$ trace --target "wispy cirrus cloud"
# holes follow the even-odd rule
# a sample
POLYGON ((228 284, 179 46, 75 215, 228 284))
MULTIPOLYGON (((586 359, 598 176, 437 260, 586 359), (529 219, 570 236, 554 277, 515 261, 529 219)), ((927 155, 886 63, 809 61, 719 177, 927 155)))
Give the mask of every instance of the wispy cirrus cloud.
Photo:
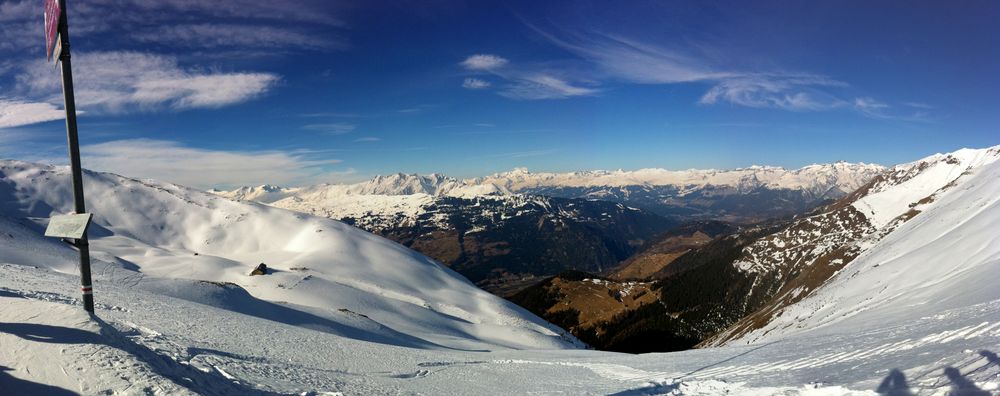
POLYGON ((192 187, 206 189, 210 187, 229 188, 246 185, 258 185, 268 183, 287 185, 296 185, 335 181, 339 177, 353 173, 352 169, 331 171, 330 167, 342 161, 334 159, 311 159, 307 153, 271 150, 251 151, 225 151, 188 147, 176 141, 144 139, 129 139, 82 146, 81 150, 83 162, 88 169, 112 172, 131 177, 163 180, 192 187))
POLYGON ((746 76, 726 78, 718 82, 700 98, 699 103, 709 105, 724 102, 747 107, 762 108, 774 108, 795 111, 819 111, 828 110, 844 106, 848 103, 825 91, 824 88, 845 87, 847 84, 820 76, 804 75, 748 75, 746 76))
MULTIPOLYGON (((506 80, 507 84, 500 87, 497 92, 502 96, 513 99, 524 100, 561 99, 578 96, 588 96, 598 93, 597 89, 576 84, 556 71, 529 65, 515 65, 505 58, 496 55, 486 54, 478 54, 467 57, 460 65, 471 72, 486 73, 506 80)), ((492 84, 479 78, 470 77, 463 80, 463 87, 469 89, 488 89, 492 84)))
MULTIPOLYGON (((297 49, 343 49, 349 44, 345 38, 326 34, 321 40, 310 36, 316 29, 343 28, 347 24, 338 16, 340 7, 332 2, 316 0, 284 0, 279 2, 264 0, 246 0, 226 2, 210 2, 190 0, 90 0, 82 2, 74 2, 70 8, 71 26, 74 38, 106 44, 113 48, 140 49, 155 43, 163 49, 210 49, 217 52, 223 47, 227 52, 238 51, 242 56, 265 55, 269 52, 284 52, 297 49)), ((33 0, 12 0, 0 3, 0 37, 0 55, 12 55, 16 52, 40 56, 42 50, 24 51, 38 47, 42 4, 33 0)))
POLYGON ((918 102, 903 102, 902 105, 907 106, 913 108, 929 110, 937 108, 935 106, 924 103, 918 102))
POLYGON ((870 97, 859 97, 854 99, 853 104, 854 109, 867 117, 875 119, 917 122, 930 122, 934 120, 927 111, 934 108, 928 104, 910 102, 901 104, 905 109, 900 109, 900 106, 893 106, 870 97))
POLYGON ((698 101, 703 104, 731 103, 735 105, 758 108, 771 108, 795 111, 816 111, 827 110, 847 105, 846 101, 828 91, 833 88, 841 88, 848 85, 824 76, 801 73, 773 72, 766 73, 731 70, 693 47, 668 48, 638 41, 618 35, 599 33, 570 33, 563 36, 557 36, 529 24, 528 26, 550 42, 579 56, 595 66, 606 78, 639 84, 657 84, 702 83, 713 85, 698 101))
MULTIPOLYGON (((77 103, 83 110, 105 113, 119 113, 136 110, 149 111, 165 108, 178 109, 203 108, 216 108, 247 101, 265 93, 277 84, 279 76, 270 73, 216 72, 182 68, 174 57, 134 52, 97 52, 74 55, 74 68, 82 72, 74 75, 77 103)), ((27 64, 16 79, 18 91, 22 96, 41 98, 48 102, 60 102, 61 82, 58 72, 41 60, 27 64)))
POLYGON ((631 82, 645 84, 664 84, 699 81, 716 80, 734 76, 734 73, 721 70, 703 57, 699 57, 689 51, 665 48, 641 42, 620 36, 600 33, 580 34, 568 34, 564 37, 554 35, 532 25, 526 25, 550 42, 589 61, 608 75, 631 82))
MULTIPOLYGON (((926 110, 931 108, 919 103, 909 107, 925 110, 904 116, 887 112, 888 105, 869 98, 855 98, 849 84, 821 74, 772 70, 746 70, 733 67, 734 61, 722 59, 717 55, 726 51, 716 51, 704 44, 692 44, 684 41, 669 47, 644 42, 620 35, 597 32, 572 32, 562 31, 556 35, 525 21, 526 26, 550 43, 575 55, 594 68, 591 73, 599 82, 618 81, 635 84, 652 84, 659 85, 689 83, 709 84, 709 88, 697 101, 703 105, 713 105, 726 103, 743 107, 776 109, 790 111, 828 111, 838 109, 852 109, 865 117, 911 121, 926 120, 926 110)), ((598 91, 598 87, 585 87, 594 92, 598 91)), ((592 94, 587 91, 577 91, 581 95, 592 94)), ((524 99, 533 95, 522 95, 524 99)), ((562 97, 577 96, 570 94, 562 97)))
POLYGON ((490 82, 477 78, 467 78, 463 80, 462 87, 468 89, 484 89, 489 87, 492 85, 490 82))
POLYGON ((441 107, 441 104, 426 103, 424 104, 419 104, 414 106, 396 110, 395 114, 409 115, 420 114, 441 107))
POLYGON ((201 24, 168 25, 153 29, 136 32, 130 37, 140 43, 154 43, 186 48, 196 48, 213 49, 241 47, 252 48, 256 50, 267 49, 286 51, 294 49, 319 50, 326 49, 345 49, 349 46, 344 39, 325 37, 321 39, 306 32, 297 31, 286 27, 262 26, 243 24, 201 24))
POLYGON ((510 62, 503 57, 491 54, 476 54, 468 57, 460 63, 463 67, 469 70, 484 71, 488 71, 497 69, 506 65, 510 62))
POLYGON ((596 94, 599 90, 580 86, 575 86, 565 80, 546 74, 537 74, 533 75, 527 75, 519 77, 516 82, 500 91, 500 95, 514 99, 530 100, 547 99, 561 99, 579 96, 588 96, 596 94))
POLYGON ((378 142, 383 140, 382 138, 376 137, 362 137, 354 140, 354 142, 378 142))
MULTIPOLYGON (((133 0, 92 0, 72 4, 73 31, 80 37, 94 36, 108 42, 135 47, 155 43, 174 48, 219 48, 219 40, 229 40, 228 49, 242 50, 245 55, 248 49, 269 48, 276 42, 285 42, 303 48, 311 48, 320 43, 307 43, 301 40, 314 27, 345 27, 345 23, 337 14, 336 5, 330 2, 317 0, 285 0, 281 1, 255 0, 208 2, 193 0, 165 0, 155 1, 133 0), (167 27, 150 30, 151 25, 167 27), (131 34, 117 34, 124 30, 131 34), (164 34, 160 38, 154 34, 164 34)), ((338 48, 347 41, 341 37, 326 36, 323 40, 330 40, 333 48, 338 48)), ((260 50, 252 54, 262 54, 260 50)))
POLYGON ((304 130, 320 132, 332 135, 341 135, 353 132, 356 128, 356 124, 346 123, 341 123, 326 123, 308 124, 301 127, 304 130))

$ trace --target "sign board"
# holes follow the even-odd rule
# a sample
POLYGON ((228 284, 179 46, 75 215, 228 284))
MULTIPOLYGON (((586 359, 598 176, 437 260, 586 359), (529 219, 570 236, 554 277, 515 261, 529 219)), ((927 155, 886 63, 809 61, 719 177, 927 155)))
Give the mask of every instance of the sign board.
POLYGON ((58 39, 59 22, 61 17, 61 9, 59 0, 45 0, 44 9, 44 25, 46 40, 46 48, 47 60, 51 60, 54 54, 58 58, 59 54, 52 52, 58 39))
POLYGON ((92 217, 91 213, 79 214, 59 215, 51 217, 44 235, 50 237, 78 239, 82 238, 92 217))

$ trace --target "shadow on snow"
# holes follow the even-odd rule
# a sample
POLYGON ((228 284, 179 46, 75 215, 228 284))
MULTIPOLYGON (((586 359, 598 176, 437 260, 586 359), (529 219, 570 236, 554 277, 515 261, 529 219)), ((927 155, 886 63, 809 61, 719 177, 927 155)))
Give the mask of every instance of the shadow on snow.
MULTIPOLYGON (((200 394, 223 395, 233 394, 248 395, 275 395, 279 393, 260 390, 248 385, 224 377, 213 372, 204 372, 188 365, 184 365, 159 354, 145 346, 134 342, 114 327, 96 316, 91 316, 92 320, 100 326, 100 335, 79 329, 40 324, 22 323, 0 323, 0 332, 12 334, 26 340, 37 342, 63 344, 87 344, 108 346, 129 354, 148 365, 153 372, 192 392, 200 394)), ((14 394, 74 394, 59 388, 34 383, 14 378, 2 372, 7 368, 0 368, 0 382, 4 390, 15 389, 14 394)))

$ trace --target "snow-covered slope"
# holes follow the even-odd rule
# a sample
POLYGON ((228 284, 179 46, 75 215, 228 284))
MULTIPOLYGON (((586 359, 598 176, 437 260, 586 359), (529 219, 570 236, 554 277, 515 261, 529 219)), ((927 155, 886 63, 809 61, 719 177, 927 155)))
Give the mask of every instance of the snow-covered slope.
MULTIPOLYGON (((98 291, 103 283, 121 283, 214 305, 238 307, 280 320, 286 315, 296 322, 363 339, 424 348, 572 348, 574 340, 560 336, 561 330, 510 303, 482 291, 457 274, 426 257, 397 244, 336 221, 250 203, 240 203, 171 184, 130 179, 110 174, 85 172, 88 209, 96 215, 90 233, 98 291), (265 276, 247 276, 252 268, 263 261, 275 273, 265 276)), ((42 266, 69 273, 75 272, 74 254, 63 244, 40 237, 43 221, 53 214, 66 213, 72 200, 67 170, 15 161, 0 161, 0 223, 7 238, 0 238, 0 262, 42 266)))
POLYGON ((0 392, 18 395, 106 394, 203 395, 345 394, 350 395, 403 394, 489 394, 779 395, 976 394, 998 390, 1000 371, 996 345, 1000 345, 1000 304, 982 304, 940 312, 931 318, 821 334, 797 334, 772 342, 661 354, 632 355, 583 350, 506 350, 487 352, 413 348, 363 341, 230 309, 222 309, 118 283, 104 283, 99 290, 96 318, 85 316, 76 297, 78 277, 22 265, 0 264, 0 392))
MULTIPOLYGON (((806 328, 832 332, 914 321, 935 319, 946 310, 976 305, 1000 303, 1000 289, 997 285, 997 276, 1000 272, 1000 145, 989 149, 960 151, 932 156, 916 162, 895 167, 887 178, 873 185, 867 195, 852 203, 875 227, 886 227, 903 219, 910 218, 877 241, 809 297, 787 308, 767 325, 731 343, 764 342, 784 337, 806 328)), ((978 330, 998 326, 985 322, 978 330)))
MULTIPOLYGON (((469 290, 446 271, 393 244, 325 220, 254 205, 232 203, 166 184, 136 181, 105 174, 87 174, 92 205, 102 218, 92 230, 97 257, 97 318, 86 317, 79 306, 74 252, 67 246, 42 236, 38 218, 62 211, 66 193, 64 171, 15 162, 3 162, 0 191, 0 390, 17 394, 62 394, 66 390, 88 394, 527 394, 531 393, 602 394, 774 395, 983 394, 1000 390, 1000 301, 991 283, 997 270, 997 239, 991 231, 998 221, 998 164, 985 164, 961 177, 952 188, 919 207, 922 211, 877 244, 806 303, 829 293, 833 298, 804 311, 804 323, 821 326, 814 330, 778 327, 754 343, 665 354, 627 355, 575 349, 537 351, 505 349, 467 334, 427 334, 461 326, 465 330, 492 328, 489 311, 506 306, 469 290), (336 291, 359 287, 335 282, 383 278, 387 281, 376 289, 338 294, 331 306, 367 308, 372 315, 307 306, 310 301, 291 292, 317 279, 336 291), (246 280, 243 272, 264 255, 281 273, 246 280), (235 277, 239 285, 204 283, 187 278, 200 272, 235 277), (333 242, 334 263, 318 259, 316 242, 333 242), (299 262, 318 268, 310 279, 282 263, 299 262), (399 291, 408 296, 425 296, 432 309, 399 301, 399 291), (454 304, 473 316, 441 318, 438 314, 460 315, 440 304, 454 304), (266 289, 277 294, 284 303, 251 297, 266 289), (421 286, 417 292, 398 285, 404 275, 421 286), (303 284, 269 288, 277 279, 302 280, 303 284), (165 263, 159 274, 142 272, 165 263), (220 253, 227 249, 240 250, 231 258, 220 253), (468 351, 477 344, 493 352, 468 351), (315 238, 335 234, 340 242, 315 238), (432 346, 429 342, 457 347, 462 350, 432 346), (454 288, 458 291, 431 290, 436 286, 454 288), (849 304, 865 308, 855 314, 849 304)), ((534 330, 531 316, 512 316, 524 321, 511 337, 550 345, 554 339, 534 330)))
POLYGON ((700 316, 712 323, 712 331, 718 333, 705 341, 704 345, 718 345, 759 330, 779 316, 788 317, 783 312, 790 306, 813 294, 835 274, 850 270, 853 261, 864 255, 925 209, 933 206, 939 197, 961 191, 970 174, 980 171, 999 159, 998 148, 977 150, 962 150, 949 154, 938 154, 910 163, 898 165, 848 196, 809 215, 795 219, 775 232, 753 238, 750 244, 743 246, 730 264, 719 266, 702 266, 667 282, 673 285, 664 289, 665 304, 680 309, 667 295, 684 298, 681 289, 693 279, 726 278, 726 291, 720 295, 730 303, 710 305, 712 312, 700 316))

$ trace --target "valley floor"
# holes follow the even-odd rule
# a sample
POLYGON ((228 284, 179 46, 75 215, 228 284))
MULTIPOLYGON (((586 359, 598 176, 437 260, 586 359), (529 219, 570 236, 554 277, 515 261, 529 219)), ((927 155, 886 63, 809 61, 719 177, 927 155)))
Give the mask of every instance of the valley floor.
POLYGON ((887 327, 882 323, 860 323, 820 328, 766 343, 659 354, 631 355, 585 350, 524 350, 462 351, 431 346, 420 349, 357 340, 274 317, 267 319, 155 294, 135 286, 137 281, 98 274, 96 319, 86 315, 78 303, 76 277, 34 267, 0 264, 0 393, 5 394, 410 394, 800 394, 997 394, 1000 384, 1000 301, 974 305, 887 327))

